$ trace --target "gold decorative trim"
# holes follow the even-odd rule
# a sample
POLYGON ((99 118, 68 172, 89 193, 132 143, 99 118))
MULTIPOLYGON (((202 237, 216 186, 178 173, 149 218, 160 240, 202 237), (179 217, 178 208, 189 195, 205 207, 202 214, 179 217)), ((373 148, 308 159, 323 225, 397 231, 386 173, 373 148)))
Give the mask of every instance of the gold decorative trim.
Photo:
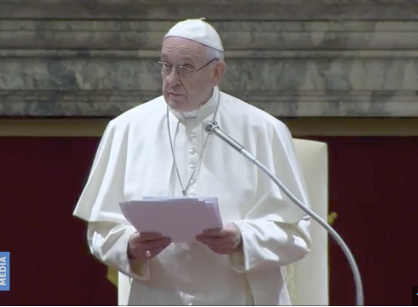
POLYGON ((418 118, 297 118, 291 119, 287 118, 283 120, 288 126, 294 137, 305 136, 418 136, 418 118))
MULTIPOLYGON (((286 118, 282 119, 288 126, 294 137, 319 136, 418 136, 418 118, 373 118, 354 119, 346 118, 296 118, 292 119, 286 118)), ((105 119, 38 119, 18 120, 0 119, 0 137, 20 136, 33 137, 100 137, 102 134, 109 120, 105 119)))

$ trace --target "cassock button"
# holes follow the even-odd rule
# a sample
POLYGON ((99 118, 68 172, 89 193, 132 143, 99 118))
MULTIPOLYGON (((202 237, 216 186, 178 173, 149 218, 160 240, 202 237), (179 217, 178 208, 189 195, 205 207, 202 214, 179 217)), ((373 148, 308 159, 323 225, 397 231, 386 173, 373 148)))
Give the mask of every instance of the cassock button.
POLYGON ((192 185, 196 184, 196 180, 192 179, 190 182, 190 185, 192 185))
POLYGON ((191 306, 194 304, 190 303, 187 305, 191 306))
POLYGON ((190 155, 194 155, 196 153, 195 148, 194 150, 193 148, 189 150, 190 155))
POLYGON ((190 170, 191 168, 192 170, 196 169, 196 166, 193 164, 191 164, 190 166, 190 170))
POLYGON ((191 138, 189 139, 193 139, 192 140, 196 138, 196 135, 195 134, 191 134, 189 137, 191 138))

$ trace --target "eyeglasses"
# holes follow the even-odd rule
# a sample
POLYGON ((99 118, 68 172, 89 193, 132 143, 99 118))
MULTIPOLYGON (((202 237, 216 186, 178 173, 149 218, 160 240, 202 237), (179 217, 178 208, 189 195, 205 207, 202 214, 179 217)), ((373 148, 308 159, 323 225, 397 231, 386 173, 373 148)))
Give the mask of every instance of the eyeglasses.
POLYGON ((170 75, 173 70, 173 68, 175 68, 180 77, 186 79, 190 78, 195 74, 213 62, 218 60, 216 57, 198 69, 197 70, 193 70, 192 68, 185 66, 181 65, 175 66, 163 61, 157 62, 157 64, 159 67, 162 75, 166 76, 170 75))

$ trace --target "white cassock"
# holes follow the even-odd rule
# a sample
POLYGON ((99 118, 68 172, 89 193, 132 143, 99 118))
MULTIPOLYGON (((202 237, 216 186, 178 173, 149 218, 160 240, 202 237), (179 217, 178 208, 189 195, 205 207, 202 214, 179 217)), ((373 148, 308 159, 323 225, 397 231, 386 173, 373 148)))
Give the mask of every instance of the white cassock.
POLYGON ((88 222, 88 242, 92 253, 102 262, 129 276, 132 284, 126 304, 135 305, 291 305, 285 279, 285 267, 303 258, 311 248, 309 229, 310 220, 303 211, 293 204, 265 174, 220 139, 213 135, 209 136, 201 163, 197 165, 207 135, 205 128, 207 122, 215 118, 222 130, 240 142, 263 163, 275 173, 295 196, 309 206, 304 180, 295 153, 291 136, 286 126, 280 121, 265 112, 220 91, 216 86, 211 99, 198 111, 196 118, 188 119, 178 112, 169 109, 169 124, 181 181, 186 185, 193 171, 197 167, 188 192, 188 196, 218 197, 222 220, 226 224, 235 222, 242 234, 243 251, 230 256, 217 254, 201 243, 185 244, 172 244, 157 256, 143 263, 129 261, 127 257, 127 247, 129 236, 136 231, 123 216, 118 203, 126 201, 139 200, 146 196, 182 196, 182 190, 174 165, 167 123, 167 104, 162 96, 129 110, 110 122, 101 140, 88 181, 73 214, 88 222))

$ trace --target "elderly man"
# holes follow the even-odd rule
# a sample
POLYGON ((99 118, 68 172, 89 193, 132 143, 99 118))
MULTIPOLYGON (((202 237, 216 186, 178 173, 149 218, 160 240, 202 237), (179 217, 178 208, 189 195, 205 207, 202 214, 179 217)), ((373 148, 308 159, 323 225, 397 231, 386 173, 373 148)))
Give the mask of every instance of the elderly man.
POLYGON ((88 222, 88 242, 92 253, 102 262, 131 277, 132 282, 129 303, 133 305, 286 305, 291 304, 285 280, 285 267, 303 258, 310 251, 309 218, 280 191, 269 178, 220 139, 205 132, 205 125, 214 119, 224 131, 242 143, 279 177, 292 193, 307 205, 308 201, 303 177, 296 158, 290 133, 282 122, 262 111, 219 90, 218 86, 226 70, 223 46, 219 36, 212 26, 201 20, 186 20, 176 24, 164 37, 160 61, 163 89, 163 95, 126 112, 110 122, 101 140, 88 181, 73 214, 88 222), (121 202, 141 199, 148 196, 164 196, 217 197, 224 227, 220 229, 208 229, 189 244, 178 244, 155 233, 138 233, 123 217, 119 206, 121 202))

